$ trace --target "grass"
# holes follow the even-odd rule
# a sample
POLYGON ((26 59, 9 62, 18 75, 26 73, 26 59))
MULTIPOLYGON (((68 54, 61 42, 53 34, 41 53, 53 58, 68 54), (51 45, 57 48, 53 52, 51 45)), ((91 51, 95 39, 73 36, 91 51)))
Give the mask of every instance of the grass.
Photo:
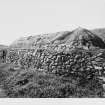
POLYGON ((11 71, 11 74, 9 70, 5 71, 4 75, 5 74, 6 74, 4 79, 3 80, 2 84, 4 89, 7 96, 11 98, 65 98, 84 97, 102 97, 102 91, 103 93, 101 82, 97 80, 91 80, 87 82, 84 86, 78 83, 78 78, 76 79, 71 78, 73 77, 65 77, 54 75, 56 74, 47 73, 33 69, 31 71, 31 69, 29 70, 23 70, 11 71), (8 73, 8 77, 7 75, 8 73))

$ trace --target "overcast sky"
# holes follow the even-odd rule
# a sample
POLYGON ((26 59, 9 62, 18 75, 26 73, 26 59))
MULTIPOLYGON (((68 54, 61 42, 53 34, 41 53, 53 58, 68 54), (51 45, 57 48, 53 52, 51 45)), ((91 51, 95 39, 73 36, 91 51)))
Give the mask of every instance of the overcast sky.
POLYGON ((46 33, 70 30, 78 27, 79 26, 83 27, 84 28, 96 28, 101 27, 105 28, 105 0, 0 0, 0 44, 10 45, 12 42, 20 37, 25 36, 36 34, 42 34, 46 33))

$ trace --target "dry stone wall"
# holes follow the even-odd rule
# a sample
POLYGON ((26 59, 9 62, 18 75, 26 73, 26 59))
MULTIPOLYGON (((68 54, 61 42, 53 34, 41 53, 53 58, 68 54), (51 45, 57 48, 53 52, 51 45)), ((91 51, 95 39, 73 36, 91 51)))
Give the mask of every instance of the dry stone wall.
POLYGON ((40 55, 38 59, 39 59, 37 63, 38 64, 34 66, 37 67, 41 69, 46 70, 48 72, 54 73, 58 75, 67 76, 71 76, 77 78, 91 79, 95 77, 96 79, 96 77, 100 77, 104 75, 105 75, 105 57, 102 56, 105 55, 104 52, 99 52, 97 53, 85 50, 79 50, 74 49, 74 50, 69 52, 69 53, 62 52, 56 53, 50 54, 52 53, 45 51, 47 52, 44 52, 40 55))
POLYGON ((95 51, 92 51, 80 49, 75 48, 77 49, 73 49, 68 52, 62 51, 60 52, 52 50, 54 51, 52 51, 48 49, 40 49, 34 50, 36 49, 30 50, 25 50, 15 51, 11 51, 9 56, 8 57, 10 62, 19 64, 22 68, 27 69, 32 68, 36 68, 40 70, 42 70, 64 76, 69 76, 71 75, 75 77, 80 76, 84 77, 84 79, 87 75, 87 78, 92 78, 93 75, 100 75, 100 76, 104 74, 105 66, 105 55, 104 51, 99 50, 95 51))

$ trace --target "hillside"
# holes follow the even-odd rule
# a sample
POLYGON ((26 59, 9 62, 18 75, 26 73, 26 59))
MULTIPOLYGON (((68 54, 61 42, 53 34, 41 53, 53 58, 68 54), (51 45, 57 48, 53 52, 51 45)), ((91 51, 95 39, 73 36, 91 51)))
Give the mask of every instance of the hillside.
POLYGON ((105 48, 105 44, 102 38, 102 34, 104 38, 104 34, 103 31, 91 30, 93 31, 91 31, 80 27, 72 31, 66 31, 60 32, 49 34, 38 35, 26 37, 23 37, 13 42, 10 46, 12 48, 35 48, 36 46, 43 47, 41 46, 54 45, 52 46, 56 45, 60 45, 64 44, 65 45, 69 45, 69 47, 82 47, 86 49, 87 49, 91 47, 98 47, 103 49, 105 48))
POLYGON ((96 34, 102 38, 104 38, 105 41, 105 28, 98 28, 100 29, 95 29, 91 31, 96 34))
POLYGON ((1 58, 0 67, 0 90, 1 94, 0 97, 19 98, 86 98, 105 98, 105 43, 103 39, 104 33, 100 31, 90 30, 79 27, 79 28, 76 29, 71 31, 66 31, 48 34, 38 35, 26 37, 23 37, 13 42, 9 47, 8 53, 4 53, 5 51, 6 50, 1 50, 0 60, 1 58), (99 35, 101 34, 102 36, 99 35))
POLYGON ((0 49, 7 49, 8 47, 9 46, 1 45, 0 44, 0 49))
POLYGON ((37 46, 41 46, 42 45, 43 46, 47 44, 50 44, 53 39, 58 36, 64 35, 69 32, 65 31, 64 32, 60 32, 48 34, 38 35, 31 36, 25 37, 21 37, 23 38, 18 39, 11 44, 10 47, 11 48, 33 48, 37 46))

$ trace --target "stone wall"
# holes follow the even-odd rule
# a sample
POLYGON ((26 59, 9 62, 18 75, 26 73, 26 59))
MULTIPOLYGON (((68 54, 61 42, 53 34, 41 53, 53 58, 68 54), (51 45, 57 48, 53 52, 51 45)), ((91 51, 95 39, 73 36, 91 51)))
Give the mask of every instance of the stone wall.
POLYGON ((103 53, 99 52, 95 54, 95 53, 90 51, 84 50, 80 50, 76 49, 78 50, 73 50, 68 53, 62 52, 57 53, 57 52, 52 54, 52 53, 45 51, 42 53, 40 55, 38 51, 39 56, 37 56, 36 64, 35 67, 37 67, 41 69, 61 75, 77 75, 77 74, 81 76, 81 75, 85 74, 83 75, 89 74, 89 75, 93 73, 94 74, 95 72, 95 75, 102 75, 102 72, 103 74, 105 67, 104 69, 105 62, 104 64, 105 59, 102 57, 101 57, 103 53), (101 70, 101 74, 99 73, 101 70))
POLYGON ((99 50, 95 51, 92 51, 80 49, 73 49, 68 52, 60 51, 59 52, 57 51, 46 49, 35 49, 31 50, 25 50, 15 51, 15 50, 10 52, 8 58, 9 58, 11 63, 19 64, 19 65, 25 69, 31 68, 29 67, 35 68, 49 72, 58 74, 59 75, 77 75, 77 74, 81 76, 82 75, 84 74, 84 77, 87 74, 92 74, 96 73, 98 75, 102 75, 103 71, 104 73, 105 61, 105 56, 104 51, 99 50))

